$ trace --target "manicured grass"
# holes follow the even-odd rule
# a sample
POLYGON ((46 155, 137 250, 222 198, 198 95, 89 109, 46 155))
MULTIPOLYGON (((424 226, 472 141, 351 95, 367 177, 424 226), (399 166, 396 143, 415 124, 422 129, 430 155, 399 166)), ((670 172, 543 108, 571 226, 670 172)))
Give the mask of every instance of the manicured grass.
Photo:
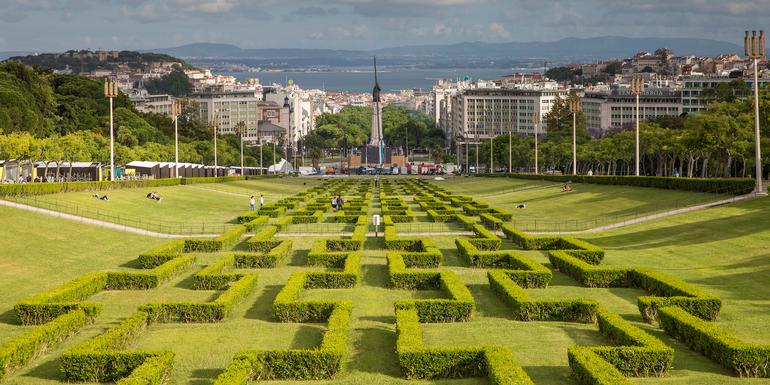
MULTIPOLYGON (((716 324, 749 341, 770 343, 767 323, 770 318, 770 225, 770 199, 761 199, 673 217, 584 237, 607 250, 604 265, 645 266, 679 277, 721 296, 725 304, 716 324)), ((0 341, 26 329, 16 324, 10 307, 19 300, 92 270, 136 268, 133 261, 138 253, 165 241, 124 234, 0 207, 0 228, 4 228, 5 244, 0 250, 0 301, 0 341)), ((306 254, 316 237, 292 236, 295 251, 291 260, 274 269, 243 270, 260 274, 258 287, 225 322, 214 324, 176 324, 154 325, 131 348, 172 349, 177 355, 169 384, 210 384, 239 349, 315 348, 320 342, 324 324, 278 323, 272 318, 271 303, 293 271, 315 269, 305 266, 306 254)), ((427 346, 500 345, 508 347, 536 384, 574 384, 567 363, 567 348, 576 345, 609 345, 595 325, 554 322, 521 322, 513 319, 510 307, 496 296, 487 283, 486 269, 469 268, 456 251, 452 236, 433 236, 446 261, 441 269, 455 271, 476 299, 477 310, 471 322, 422 325, 427 346)), ((409 298, 434 298, 442 295, 437 291, 406 291, 387 288, 387 269, 382 240, 369 238, 363 252, 361 286, 352 289, 306 290, 299 299, 351 300, 353 305, 346 371, 334 381, 272 381, 274 385, 366 384, 379 385, 414 384, 442 384, 465 385, 488 383, 482 379, 416 381, 403 379, 396 358, 393 301, 409 298)), ((550 288, 527 290, 531 298, 591 298, 656 336, 675 349, 675 363, 667 378, 630 379, 636 384, 702 384, 709 385, 768 384, 768 379, 738 379, 707 359, 663 334, 656 326, 642 323, 635 300, 645 292, 634 289, 588 289, 561 273, 555 273, 550 288)), ((195 268, 155 290, 104 292, 92 298, 104 305, 104 312, 91 327, 4 382, 5 384, 58 385, 58 356, 73 345, 95 335, 132 313, 141 304, 152 301, 208 301, 216 291, 194 291, 191 286, 191 274, 217 259, 217 254, 201 254, 195 268)), ((544 253, 534 251, 521 252, 550 267, 544 253)), ((476 199, 498 206, 491 200, 479 195, 476 199)), ((517 248, 505 240, 503 249, 517 248)))
POLYGON ((17 198, 16 201, 52 210, 160 232, 175 233, 200 233, 223 232, 227 223, 231 223, 235 217, 249 209, 249 196, 263 194, 267 205, 284 197, 313 186, 319 182, 315 179, 295 178, 277 178, 260 180, 164 187, 128 189, 98 192, 78 192, 37 196, 26 198, 17 198), (153 190, 163 198, 160 202, 145 197, 153 190), (110 200, 104 201, 93 198, 92 194, 107 195, 110 200))
POLYGON ((640 216, 720 199, 725 195, 646 188, 584 184, 572 184, 573 192, 562 192, 562 184, 553 182, 505 178, 461 177, 451 177, 444 181, 431 181, 455 194, 472 196, 478 200, 513 213, 513 223, 522 230, 531 231, 569 231, 586 229, 630 219, 640 216), (526 209, 517 209, 518 204, 527 204, 526 209))

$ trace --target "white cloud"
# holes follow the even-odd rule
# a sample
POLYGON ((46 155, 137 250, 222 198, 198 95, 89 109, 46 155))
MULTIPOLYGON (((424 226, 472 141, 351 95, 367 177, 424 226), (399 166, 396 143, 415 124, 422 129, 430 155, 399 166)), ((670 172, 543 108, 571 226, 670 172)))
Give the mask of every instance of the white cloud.
POLYGON ((492 23, 488 26, 487 31, 490 39, 495 40, 507 40, 511 38, 511 33, 506 30, 505 26, 499 23, 492 23))

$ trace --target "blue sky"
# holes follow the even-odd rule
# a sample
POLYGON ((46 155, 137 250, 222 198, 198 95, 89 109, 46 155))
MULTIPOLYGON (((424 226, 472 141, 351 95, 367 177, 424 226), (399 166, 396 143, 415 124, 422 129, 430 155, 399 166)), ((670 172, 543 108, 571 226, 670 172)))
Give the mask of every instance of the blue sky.
POLYGON ((742 44, 742 30, 769 27, 770 0, 638 0, 633 2, 618 0, 190 0, 0 0, 0 51, 60 51, 68 49, 147 49, 175 46, 193 42, 213 42, 230 43, 246 48, 273 48, 280 47, 366 49, 418 44, 438 44, 468 41, 549 41, 567 37, 590 37, 607 35, 647 37, 705 37, 742 44))

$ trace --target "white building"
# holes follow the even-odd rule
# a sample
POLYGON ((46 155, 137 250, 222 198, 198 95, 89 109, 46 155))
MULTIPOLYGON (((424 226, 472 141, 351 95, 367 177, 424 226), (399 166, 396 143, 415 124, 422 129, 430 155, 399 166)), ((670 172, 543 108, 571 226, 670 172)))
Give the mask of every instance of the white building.
POLYGON ((458 93, 451 98, 451 111, 448 118, 450 124, 448 135, 453 138, 463 141, 489 139, 490 137, 509 133, 520 134, 534 134, 534 122, 533 118, 535 111, 539 111, 541 120, 552 108, 557 98, 566 98, 569 90, 560 88, 553 82, 522 85, 515 89, 493 88, 468 89, 458 93))
POLYGON ((245 137, 256 137, 258 132, 258 104, 262 99, 262 95, 253 90, 233 90, 209 91, 194 95, 192 99, 198 103, 199 109, 199 118, 202 123, 215 125, 218 129, 218 134, 237 134, 237 125, 243 121, 246 129, 245 137))
MULTIPOLYGON (((634 128, 636 120, 636 97, 632 93, 630 87, 614 88, 610 90, 587 90, 581 101, 581 108, 586 118, 588 132, 600 133, 608 130, 634 128)), ((677 116, 682 113, 681 90, 668 88, 646 88, 644 94, 640 96, 640 107, 639 114, 641 120, 653 120, 661 116, 677 116)))
POLYGON ((130 98, 134 105, 137 111, 145 113, 156 113, 165 115, 171 117, 172 111, 172 106, 176 98, 172 96, 163 94, 164 95, 143 95, 131 96, 130 98))

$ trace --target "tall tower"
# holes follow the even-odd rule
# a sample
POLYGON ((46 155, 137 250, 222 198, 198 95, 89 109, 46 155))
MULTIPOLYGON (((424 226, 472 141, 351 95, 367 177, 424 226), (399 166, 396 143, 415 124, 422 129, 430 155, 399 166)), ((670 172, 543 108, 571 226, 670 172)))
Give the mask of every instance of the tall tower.
POLYGON ((369 145, 378 149, 379 159, 379 164, 383 164, 385 159, 384 149, 385 145, 383 136, 381 96, 380 98, 381 89, 378 83, 376 57, 374 57, 374 69, 375 83, 372 96, 373 97, 372 106, 372 130, 369 145))

